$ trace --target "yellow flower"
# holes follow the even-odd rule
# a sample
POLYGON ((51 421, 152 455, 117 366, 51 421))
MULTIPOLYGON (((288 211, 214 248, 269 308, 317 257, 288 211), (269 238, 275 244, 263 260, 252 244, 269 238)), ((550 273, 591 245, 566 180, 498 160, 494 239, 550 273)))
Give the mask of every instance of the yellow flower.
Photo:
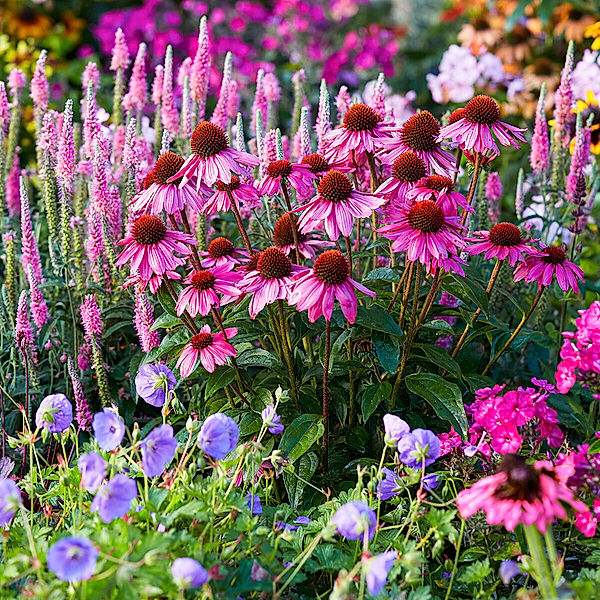
MULTIPOLYGON (((590 127, 591 137, 591 152, 596 155, 600 154, 600 98, 596 98, 592 91, 588 91, 585 100, 578 100, 571 112, 575 114, 582 113, 582 123, 586 126, 591 114, 592 118, 590 127)), ((571 152, 573 151, 575 140, 571 140, 571 152)))
POLYGON ((587 27, 585 31, 585 37, 590 37, 595 38, 591 46, 592 50, 600 50, 600 21, 599 21, 587 27))

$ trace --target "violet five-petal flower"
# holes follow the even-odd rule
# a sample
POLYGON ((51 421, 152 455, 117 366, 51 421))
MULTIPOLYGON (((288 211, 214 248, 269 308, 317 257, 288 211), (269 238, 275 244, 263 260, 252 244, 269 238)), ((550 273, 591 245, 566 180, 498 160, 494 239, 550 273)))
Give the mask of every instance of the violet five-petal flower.
POLYGON ((45 397, 40 404, 36 413, 36 426, 39 428, 45 428, 52 433, 61 433, 69 428, 73 419, 73 411, 71 403, 64 394, 54 394, 45 397))
POLYGON ((99 552, 90 540, 84 537, 74 536, 70 536, 61 539, 48 549, 46 556, 46 560, 48 568, 59 580, 70 582, 84 581, 90 579, 94 573, 99 552))
POLYGON ((395 447, 402 436, 411 431, 409 426, 403 419, 391 414, 386 414, 383 418, 385 433, 384 439, 386 444, 389 446, 395 447))
POLYGON ((400 460, 408 466, 415 468, 420 468, 432 464, 440 456, 441 450, 440 441, 437 435, 433 431, 418 428, 404 435, 399 441, 397 447, 400 460))
POLYGON ((95 492, 101 485, 106 475, 107 462, 96 452, 90 452, 79 456, 78 465, 81 475, 81 485, 86 491, 95 492))
POLYGON ((210 577, 206 569, 195 559, 187 557, 174 559, 171 569, 171 573, 174 581, 181 588, 188 588, 199 587, 207 583, 210 577))
POLYGON ((93 419, 92 426, 97 443, 102 450, 109 451, 115 450, 120 444, 124 436, 125 430, 124 420, 116 413, 108 408, 104 408, 102 412, 95 414, 93 419))
POLYGON ((144 473, 147 477, 155 477, 161 475, 166 467, 174 458, 178 443, 173 434, 173 428, 169 424, 164 424, 151 431, 145 439, 141 442, 142 466, 144 473))
POLYGON ((91 512, 98 512, 100 518, 103 522, 108 523, 115 519, 123 517, 130 509, 132 500, 137 496, 137 486, 135 481, 123 474, 117 474, 100 488, 93 500, 91 506, 91 512))
POLYGON ((362 539, 366 531, 369 540, 372 539, 375 533, 377 524, 377 517, 375 512, 364 501, 351 501, 344 504, 337 510, 332 519, 332 523, 336 525, 338 533, 350 540, 362 539))
POLYGON ((377 596, 382 590, 386 584, 388 575, 397 557, 397 551, 391 550, 373 557, 366 562, 366 578, 367 588, 370 594, 377 596))
POLYGON ((175 386, 177 382, 171 370, 165 364, 144 364, 139 368, 138 373, 135 378, 135 382, 137 394, 145 400, 149 404, 153 406, 160 407, 164 405, 167 394, 171 392, 175 386))
POLYGON ((12 519, 21 501, 21 493, 16 483, 11 479, 5 478, 0 480, 0 527, 7 525, 12 519))
POLYGON ((215 459, 222 460, 236 447, 239 437, 239 427, 235 421, 223 413, 215 413, 207 418, 204 422, 199 433, 200 446, 204 452, 215 459))

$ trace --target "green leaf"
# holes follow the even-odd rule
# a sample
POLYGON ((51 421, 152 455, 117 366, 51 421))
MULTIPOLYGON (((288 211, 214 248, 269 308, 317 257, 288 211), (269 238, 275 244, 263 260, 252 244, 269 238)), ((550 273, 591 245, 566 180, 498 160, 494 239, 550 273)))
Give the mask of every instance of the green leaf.
POLYGON ((205 395, 205 400, 208 400, 217 391, 222 389, 235 379, 235 370, 229 367, 218 367, 214 372, 210 374, 206 380, 205 395))
POLYGON ((405 379, 406 386, 413 393, 423 398, 432 406, 439 417, 448 421, 452 424, 463 439, 466 438, 468 426, 467 418, 465 412, 461 392, 457 385, 449 382, 440 376, 432 373, 421 373, 417 374, 410 374, 405 379))
POLYGON ((396 282, 400 280, 400 274, 393 269, 384 267, 380 267, 373 270, 369 272, 363 281, 380 280, 391 281, 396 282))
POLYGON ((131 316, 129 316, 129 320, 119 322, 113 325, 106 330, 104 334, 104 339, 108 339, 112 335, 121 329, 127 328, 131 329, 131 316))
POLYGON ((361 409, 364 423, 366 423, 370 417, 375 411, 381 402, 389 398, 392 392, 392 386, 389 382, 385 381, 384 382, 370 386, 366 389, 361 402, 361 409))
POLYGON ((461 575, 458 577, 459 581, 469 584, 482 582, 487 576, 491 574, 492 570, 489 563, 489 558, 483 559, 485 560, 477 561, 465 568, 461 575))
POLYGON ((376 355, 382 367, 390 374, 394 374, 398 368, 400 356, 400 349, 394 344, 384 339, 382 340, 374 340, 374 347, 376 355))
MULTIPOLYGON (((164 283, 163 283, 158 290, 156 296, 159 302, 165 311, 173 316, 177 316, 175 309, 175 301, 166 287, 164 283)), ((181 287, 171 281, 171 285, 181 287)), ((175 288, 176 295, 178 293, 177 287, 175 288)))
POLYGON ((373 304, 367 308, 363 306, 359 306, 355 323, 369 329, 386 333, 402 337, 403 333, 399 326, 390 314, 389 314, 379 305, 373 304))
POLYGON ((290 504, 293 508, 297 508, 299 504, 307 482, 312 478, 318 466, 319 461, 317 455, 313 452, 308 452, 300 457, 294 466, 294 472, 284 471, 283 478, 290 504))
POLYGON ((181 324, 182 322, 181 318, 173 315, 168 312, 165 312, 156 319, 150 330, 154 331, 161 328, 171 328, 181 324))
POLYGON ((428 361, 447 371, 459 379, 461 376, 461 370, 458 364, 449 354, 446 349, 430 344, 414 344, 413 349, 422 351, 428 361))
POLYGON ((278 358, 266 350, 260 348, 256 348, 244 352, 238 357, 237 361, 239 366, 258 366, 270 368, 280 364, 280 362, 278 358))
POLYGON ((307 452, 310 448, 324 433, 324 428, 321 415, 311 414, 304 414, 296 418, 285 430, 281 439, 279 449, 292 463, 307 452))
POLYGON ((458 298, 468 305, 472 302, 482 309, 483 313, 487 316, 488 312, 488 298, 484 287, 476 280, 475 275, 466 268, 467 276, 463 277, 456 274, 450 274, 450 278, 444 280, 443 288, 454 296, 458 298))

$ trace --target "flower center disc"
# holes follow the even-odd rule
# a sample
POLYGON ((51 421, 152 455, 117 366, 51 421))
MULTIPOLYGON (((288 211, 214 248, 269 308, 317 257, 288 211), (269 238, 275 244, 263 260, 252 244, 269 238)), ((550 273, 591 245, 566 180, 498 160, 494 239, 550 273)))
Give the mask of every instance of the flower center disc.
POLYGON ((203 158, 207 158, 217 154, 227 149, 228 145, 228 141, 225 133, 221 127, 209 122, 203 121, 197 126, 192 135, 191 142, 191 149, 197 155, 203 158))
POLYGON ((201 291, 207 290, 213 288, 215 281, 215 277, 213 273, 209 270, 201 270, 196 272, 192 275, 191 282, 191 286, 195 289, 201 291))
POLYGON ((208 247, 207 252, 209 257, 215 259, 229 256, 233 256, 235 249, 233 243, 229 240, 223 237, 218 237, 211 241, 208 247))
POLYGON ((270 247, 260 253, 257 264, 257 269, 264 278, 269 279, 280 279, 288 276, 291 274, 292 266, 290 260, 283 251, 276 247, 270 247))
POLYGON ((301 160, 302 164, 308 164, 312 173, 317 174, 330 169, 329 165, 323 157, 317 153, 314 153, 306 156, 301 160))
POLYGON ((327 250, 320 255, 315 261, 313 267, 314 274, 319 280, 328 285, 338 285, 346 281, 349 275, 349 265, 345 256, 339 250, 327 250))
MULTIPOLYGON (((294 242, 291 217, 293 219, 293 223, 297 225, 297 218, 294 216, 292 217, 288 214, 284 214, 278 219, 273 232, 273 241, 276 246, 281 248, 287 246, 293 245, 294 242)), ((307 235, 298 232, 298 241, 301 242, 305 241, 307 235)))
POLYGON ((500 246, 506 246, 508 247, 518 245, 522 240, 521 232, 514 224, 503 222, 493 227, 489 234, 489 240, 492 244, 500 246))
POLYGON ((216 189, 221 192, 226 191, 227 185, 231 191, 235 190, 240 187, 240 179, 236 176, 232 176, 230 184, 224 184, 221 180, 217 180, 215 184, 216 189))
POLYGON ((495 495, 503 499, 526 500, 534 500, 539 493, 539 473, 535 470, 533 466, 526 463, 525 459, 519 455, 513 454, 507 454, 503 458, 499 466, 499 471, 505 473, 507 477, 507 482, 497 490, 495 495))
POLYGON ((416 154, 410 151, 407 151, 400 155, 395 161, 392 168, 392 176, 404 182, 413 183, 419 180, 426 175, 426 166, 423 160, 419 158, 416 154))
POLYGON ((438 175, 430 175, 424 183, 425 187, 437 191, 441 191, 445 189, 452 191, 454 187, 452 180, 446 177, 438 175))
POLYGON ((213 343, 213 337, 211 333, 204 332, 196 335, 191 339, 191 343, 192 347, 196 350, 202 350, 212 345, 213 343))
POLYGON ((424 233, 434 233, 440 230, 444 224, 445 220, 444 215, 442 210, 436 202, 429 200, 424 200, 414 204, 410 209, 408 215, 408 221, 410 226, 414 229, 420 230, 424 233))
POLYGON ((464 118, 464 113, 465 109, 463 108, 458 108, 451 113, 449 117, 448 124, 453 124, 460 120, 460 119, 464 118))
POLYGON ((157 217, 150 215, 142 215, 134 222, 132 229, 132 236, 135 242, 140 245, 150 245, 159 243, 166 237, 167 229, 164 223, 157 217))
POLYGON ((562 264, 566 259, 566 255, 563 249, 559 247, 555 247, 551 246, 543 249, 547 256, 543 258, 545 262, 556 265, 557 264, 562 264))
POLYGON ((151 185, 157 181, 156 178, 156 174, 153 168, 146 176, 143 183, 143 188, 144 190, 148 189, 151 185))
POLYGON ((343 121, 343 125, 347 130, 356 132, 361 131, 372 131, 375 127, 382 119, 374 110, 365 104, 361 103, 352 105, 345 114, 343 121))
MULTIPOLYGON (((168 179, 176 174, 181 168, 185 162, 183 158, 177 154, 169 151, 159 157, 153 170, 154 172, 154 182, 161 184, 166 184, 168 179)), ((179 182, 174 182, 172 183, 176 184, 179 182)))
POLYGON ((439 123, 429 111, 425 110, 410 117, 403 126, 401 132, 401 139, 403 143, 414 150, 428 152, 435 150, 438 146, 436 139, 439 133, 440 129, 439 123))
POLYGON ((346 175, 335 170, 332 170, 325 174, 318 186, 318 193, 326 200, 334 203, 338 203, 347 200, 353 191, 352 183, 346 175))
POLYGON ((284 176, 289 176, 292 172, 292 164, 287 160, 277 160, 277 161, 270 163, 267 169, 267 175, 272 178, 284 176))
POLYGON ((246 272, 250 272, 258 270, 257 264, 261 254, 261 252, 257 252, 253 254, 245 265, 245 270, 246 272))
POLYGON ((500 114, 500 108, 497 102, 491 97, 483 95, 479 95, 468 102, 464 109, 464 117, 468 122, 490 125, 498 121, 500 114))

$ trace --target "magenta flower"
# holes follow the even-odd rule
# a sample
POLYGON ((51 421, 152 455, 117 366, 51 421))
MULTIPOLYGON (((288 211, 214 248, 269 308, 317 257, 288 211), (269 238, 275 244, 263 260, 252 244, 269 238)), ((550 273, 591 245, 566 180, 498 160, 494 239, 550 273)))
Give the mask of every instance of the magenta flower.
POLYGON ((386 199, 354 190, 353 186, 349 178, 339 171, 330 170, 322 179, 318 187, 318 194, 304 206, 299 207, 296 211, 303 211, 298 223, 301 232, 306 233, 313 230, 316 223, 324 221, 325 230, 332 241, 338 240, 340 234, 346 237, 351 235, 355 218, 365 218, 370 216, 372 211, 385 203, 386 199))
POLYGON ((462 118, 442 128, 438 137, 439 142, 447 137, 458 143, 461 148, 485 154, 489 151, 496 153, 500 152, 492 134, 493 133, 500 143, 505 146, 512 146, 519 148, 518 142, 527 142, 522 134, 525 130, 500 121, 500 108, 497 102, 489 96, 479 95, 467 103, 462 114, 462 118))
POLYGON ((260 182, 256 185, 259 194, 272 196, 278 193, 283 184, 282 179, 289 183, 297 192, 300 196, 305 197, 314 193, 313 181, 317 178, 312 172, 311 166, 307 164, 300 164, 292 163, 287 160, 277 160, 269 164, 266 170, 266 174, 260 182))
POLYGON ((454 185, 451 179, 445 176, 439 175, 430 175, 416 182, 413 187, 406 192, 406 198, 412 202, 417 202, 423 200, 435 200, 447 213, 456 213, 459 206, 468 212, 473 213, 473 208, 466 202, 466 198, 461 193, 454 191, 454 185))
POLYGON ((118 69, 126 69, 130 62, 129 53, 125 36, 120 26, 116 31, 115 34, 110 70, 115 71, 118 69))
POLYGON ((246 152, 242 152, 229 147, 226 134, 221 127, 209 122, 203 121, 196 127, 191 139, 191 145, 192 153, 187 159, 182 167, 176 175, 172 177, 171 181, 181 178, 180 186, 184 186, 187 182, 195 176, 197 180, 197 189, 199 190, 201 184, 212 185, 219 180, 228 185, 232 182, 232 172, 237 175, 243 175, 245 167, 254 167, 260 165, 260 159, 246 152))
POLYGON ((184 162, 182 157, 173 152, 165 152, 157 161, 154 167, 146 177, 144 188, 134 199, 129 207, 132 212, 154 215, 159 215, 163 210, 169 215, 180 212, 188 207, 194 212, 202 212, 202 201, 194 189, 190 186, 179 187, 178 179, 172 183, 167 183, 180 169, 184 162))
POLYGON ((202 328, 199 333, 195 335, 183 349, 181 354, 178 359, 176 366, 180 369, 181 376, 185 378, 193 371, 199 358, 203 367, 210 373, 214 372, 216 366, 227 364, 227 356, 236 357, 236 349, 227 341, 237 334, 237 328, 229 328, 225 329, 226 338, 222 332, 212 334, 210 326, 206 324, 202 328))
POLYGON ((303 157, 300 163, 310 166, 311 172, 315 175, 319 177, 331 170, 336 170, 340 172, 345 173, 353 171, 354 167, 346 164, 340 161, 336 161, 331 159, 327 160, 319 153, 314 153, 303 157))
POLYGON ((226 238, 219 237, 212 240, 209 244, 206 252, 200 254, 205 257, 201 262, 202 266, 206 268, 211 268, 217 266, 221 266, 231 262, 236 266, 248 259, 246 250, 236 249, 232 242, 226 238))
POLYGON ((164 275, 167 271, 172 271, 186 262, 174 254, 177 253, 183 256, 188 256, 191 252, 189 245, 196 245, 197 241, 194 236, 167 229, 164 223, 157 216, 147 215, 142 215, 135 220, 131 228, 129 236, 120 241, 118 245, 126 245, 116 262, 116 266, 130 262, 131 273, 138 273, 142 279, 148 281, 155 275, 164 275))
POLYGON ((129 88, 127 93, 123 99, 123 105, 126 110, 135 109, 136 112, 141 112, 146 104, 147 96, 146 67, 146 44, 142 42, 139 46, 130 78, 129 83, 129 88))
POLYGON ((424 110, 411 116, 399 130, 400 135, 387 138, 380 141, 382 148, 380 153, 385 163, 394 163, 399 156, 408 151, 412 151, 427 164, 430 171, 444 175, 455 170, 455 158, 451 153, 441 147, 438 138, 440 131, 439 123, 429 111, 424 110))
POLYGON ((466 249, 470 255, 477 255, 485 252, 485 259, 497 258, 499 260, 507 260, 512 267, 519 261, 525 261, 524 254, 530 254, 534 249, 525 243, 531 240, 527 239, 523 239, 520 230, 514 225, 510 223, 504 222, 496 225, 489 231, 478 231, 474 232, 474 237, 467 238, 467 242, 473 242, 466 249))
POLYGON ((289 300, 294 276, 302 271, 301 267, 292 264, 289 258, 282 250, 273 246, 261 252, 257 260, 256 270, 248 271, 240 283, 240 287, 244 292, 253 294, 248 311, 253 320, 265 306, 279 300, 289 300))
MULTIPOLYGON (((260 197, 258 191, 251 185, 241 182, 239 178, 234 175, 228 185, 231 193, 237 205, 250 208, 254 208, 260 204, 260 197)), ((215 184, 216 189, 210 196, 204 203, 201 211, 207 215, 211 215, 218 212, 223 213, 230 210, 231 204, 226 185, 219 179, 215 184)))
MULTIPOLYGON (((280 249, 288 256, 295 248, 292 226, 292 218, 297 224, 297 217, 286 213, 279 218, 274 228, 273 235, 273 244, 280 249)), ((308 234, 297 232, 298 238, 298 247, 300 255, 308 259, 314 260, 316 256, 315 250, 321 250, 332 245, 331 242, 325 241, 312 237, 308 234)))
POLYGON ((375 293, 349 277, 350 269, 346 258, 339 250, 327 250, 316 259, 312 268, 301 275, 295 280, 292 293, 289 300, 290 304, 296 304, 299 311, 308 310, 309 321, 313 322, 321 316, 330 322, 335 300, 339 301, 343 314, 350 323, 354 322, 357 312, 356 290, 375 298, 375 293))
POLYGON ((569 505, 578 512, 584 512, 587 508, 584 503, 575 499, 572 492, 566 485, 568 479, 574 472, 574 467, 566 464, 555 466, 549 461, 538 461, 532 465, 526 463, 524 458, 515 454, 509 454, 504 456, 500 464, 498 473, 483 478, 468 489, 461 491, 458 495, 456 501, 459 512, 463 519, 467 519, 480 510, 486 512, 486 522, 491 525, 504 525, 508 531, 513 531, 518 524, 535 525, 542 533, 557 518, 567 519, 564 505, 569 505))
POLYGON ((191 272, 183 281, 184 287, 179 295, 176 305, 176 311, 179 316, 187 309, 191 317, 195 317, 198 313, 204 316, 208 314, 213 307, 224 305, 236 299, 242 293, 235 285, 241 280, 242 276, 234 271, 235 263, 229 262, 220 266, 191 272), (217 294, 222 294, 221 300, 217 294))
POLYGON ((524 262, 519 264, 514 273, 514 281, 524 280, 529 283, 537 280, 539 288, 550 285, 555 277, 561 289, 566 292, 571 288, 575 293, 579 292, 578 282, 584 282, 583 270, 567 259, 564 249, 560 247, 549 246, 539 250, 531 249, 530 256, 524 262))
POLYGON ((416 154, 410 150, 400 155, 393 163, 392 168, 391 176, 382 183, 375 192, 376 195, 381 195, 397 205, 401 206, 405 199, 406 193, 415 184, 427 175, 428 168, 424 161, 416 154))
POLYGON ((444 259, 453 258, 464 245, 464 241, 460 235, 461 231, 460 218, 447 212, 437 203, 431 200, 423 200, 402 209, 400 218, 396 221, 379 229, 383 236, 393 241, 392 248, 393 252, 407 251, 407 261, 413 262, 417 261, 428 266, 433 261, 444 259))
POLYGON ((358 103, 351 106, 346 112, 341 126, 323 135, 324 154, 325 158, 349 163, 355 161, 360 164, 364 163, 366 153, 373 154, 381 147, 381 138, 386 138, 393 125, 393 121, 384 119, 374 110, 365 104, 358 103))

